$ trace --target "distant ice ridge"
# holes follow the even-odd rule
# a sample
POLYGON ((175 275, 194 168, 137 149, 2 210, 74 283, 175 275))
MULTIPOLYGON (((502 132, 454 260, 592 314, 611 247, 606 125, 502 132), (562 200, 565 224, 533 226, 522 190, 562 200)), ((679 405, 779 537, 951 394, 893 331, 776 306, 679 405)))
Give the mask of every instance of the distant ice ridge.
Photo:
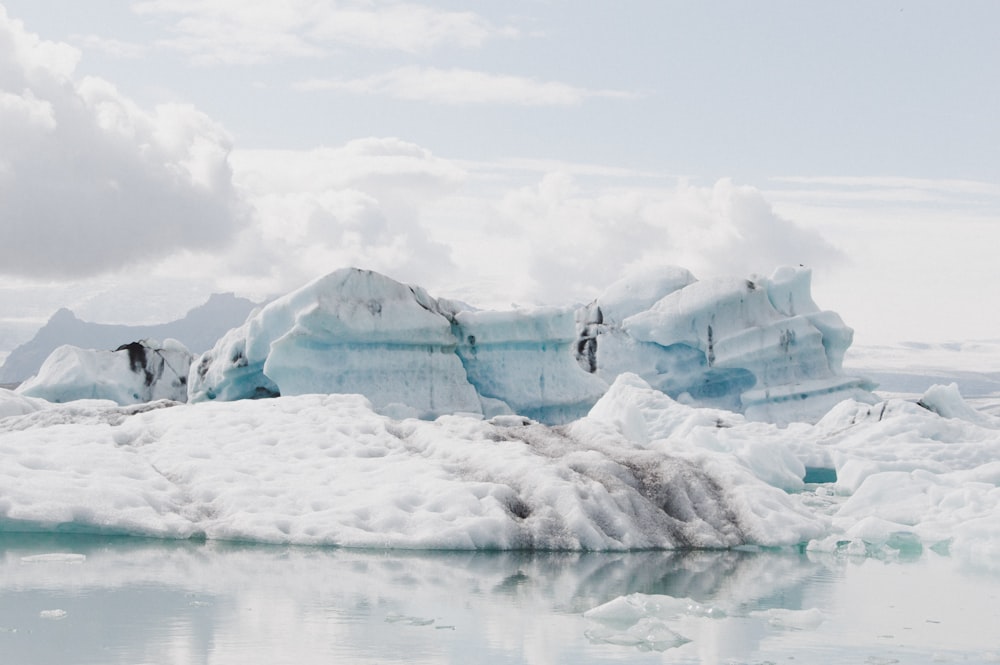
POLYGON ((144 340, 123 345, 114 351, 101 351, 66 345, 56 348, 45 360, 37 375, 30 378, 18 387, 18 393, 58 403, 87 399, 110 400, 121 405, 137 404, 162 399, 186 402, 188 375, 193 356, 184 345, 172 338, 161 343, 155 340, 144 340))
POLYGON ((683 269, 667 268, 630 277, 612 286, 587 308, 543 308, 505 312, 472 310, 370 271, 347 269, 334 272, 268 305, 226 335, 194 364, 189 380, 190 401, 229 400, 313 393, 357 393, 366 396, 381 413, 431 418, 456 412, 490 416, 517 413, 549 424, 569 422, 586 414, 620 373, 636 372, 658 389, 688 403, 710 405, 744 412, 751 418, 784 423, 796 420, 816 420, 837 402, 848 398, 875 401, 865 380, 841 375, 841 361, 853 335, 836 314, 819 310, 811 299, 808 269, 780 268, 771 278, 696 280, 683 269))

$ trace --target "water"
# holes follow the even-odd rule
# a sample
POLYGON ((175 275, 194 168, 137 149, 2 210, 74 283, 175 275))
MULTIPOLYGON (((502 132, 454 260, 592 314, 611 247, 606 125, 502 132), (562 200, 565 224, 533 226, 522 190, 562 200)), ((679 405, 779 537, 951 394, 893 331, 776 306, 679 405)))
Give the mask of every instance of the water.
POLYGON ((885 663, 1000 662, 1000 574, 968 569, 947 556, 925 551, 911 560, 890 562, 793 553, 731 552, 597 554, 421 553, 277 547, 59 535, 0 534, 0 662, 4 665, 140 664, 487 663, 885 663), (600 622, 583 612, 635 592, 655 597, 632 597, 661 605, 660 615, 600 622), (665 596, 692 600, 673 607, 665 596))

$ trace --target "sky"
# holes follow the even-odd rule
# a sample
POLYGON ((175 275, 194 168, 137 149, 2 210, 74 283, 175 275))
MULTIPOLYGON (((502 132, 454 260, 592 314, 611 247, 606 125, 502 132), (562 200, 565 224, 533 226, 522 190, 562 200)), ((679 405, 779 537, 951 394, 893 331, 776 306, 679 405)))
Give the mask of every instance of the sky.
POLYGON ((340 267, 359 266, 483 307, 586 303, 627 272, 656 264, 679 264, 699 276, 769 274, 782 263, 812 267, 814 300, 840 314, 864 344, 1000 338, 1000 275, 994 255, 1000 244, 1000 39, 1000 4, 989 0, 960 2, 804 1, 547 0, 398 2, 382 0, 0 0, 0 352, 23 339, 64 305, 91 322, 150 323, 176 319, 217 291, 257 298, 279 295, 340 267))

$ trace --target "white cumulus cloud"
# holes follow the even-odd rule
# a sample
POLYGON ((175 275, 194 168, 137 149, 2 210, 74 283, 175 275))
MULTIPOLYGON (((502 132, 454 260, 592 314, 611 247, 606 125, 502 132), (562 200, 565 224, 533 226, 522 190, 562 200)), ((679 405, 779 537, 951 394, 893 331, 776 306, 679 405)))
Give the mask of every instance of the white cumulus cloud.
MULTIPOLYGON (((777 266, 784 264, 830 267, 845 259, 839 250, 815 232, 777 214, 758 189, 723 179, 710 186, 637 182, 630 178, 578 178, 562 170, 546 173, 532 185, 495 187, 493 200, 478 196, 437 207, 441 226, 429 225, 437 239, 448 238, 458 272, 479 281, 475 289, 492 296, 483 303, 499 307, 511 302, 556 304, 590 299, 630 269, 654 265, 678 265, 690 269, 696 276, 768 274, 777 266)), ((476 302, 476 294, 459 288, 452 295, 476 302)))
POLYGON ((165 105, 148 111, 139 107, 105 81, 94 78, 75 79, 73 73, 79 54, 72 46, 40 40, 0 10, 0 272, 36 277, 67 277, 97 274, 162 257, 182 249, 212 249, 225 245, 243 220, 242 204, 233 186, 227 158, 230 141, 223 129, 191 106, 165 105))
POLYGON ((449 243, 431 239, 422 213, 427 204, 453 194, 465 181, 466 173, 450 161, 438 157, 421 146, 394 138, 363 138, 339 146, 300 151, 286 150, 242 150, 231 155, 237 182, 258 212, 257 226, 242 235, 236 251, 228 258, 233 268, 273 292, 289 289, 336 268, 352 265, 382 271, 397 278, 419 282, 441 275, 453 267, 449 243))

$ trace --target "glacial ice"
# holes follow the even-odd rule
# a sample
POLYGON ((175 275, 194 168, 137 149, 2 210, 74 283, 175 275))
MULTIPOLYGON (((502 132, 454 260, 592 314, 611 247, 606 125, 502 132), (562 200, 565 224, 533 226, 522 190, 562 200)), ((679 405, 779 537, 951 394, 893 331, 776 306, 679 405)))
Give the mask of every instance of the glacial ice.
POLYGON ((752 419, 781 423, 818 419, 835 404, 846 399, 873 401, 870 391, 874 386, 865 379, 842 375, 842 359, 854 335, 834 312, 820 311, 810 297, 810 270, 784 266, 768 278, 719 278, 694 282, 672 290, 647 309, 631 314, 619 323, 597 326, 595 372, 611 377, 626 371, 636 372, 655 387, 678 399, 743 412, 752 419))
POLYGON ((562 429, 502 417, 497 423, 466 416, 443 416, 435 421, 395 420, 375 413, 368 401, 358 395, 303 395, 261 401, 209 402, 136 412, 102 403, 71 403, 0 421, 0 477, 6 492, 0 499, 0 530, 79 530, 182 538, 199 537, 266 542, 396 548, 613 550, 734 547, 749 542, 765 545, 790 545, 823 534, 825 518, 812 516, 789 495, 754 478, 750 472, 719 459, 712 469, 699 464, 712 453, 672 455, 637 447, 603 423, 584 418, 562 429))
POLYGON ((491 312, 470 309, 374 273, 350 269, 334 273, 264 307, 190 366, 187 404, 181 404, 182 365, 190 359, 175 343, 137 345, 114 353, 61 349, 38 377, 16 391, 0 390, 0 531, 70 531, 379 548, 626 550, 667 548, 799 547, 836 556, 913 557, 928 549, 950 553, 992 570, 1000 558, 1000 418, 972 409, 955 385, 931 387, 919 400, 879 399, 840 368, 852 334, 834 313, 819 311, 809 296, 809 271, 780 268, 770 278, 695 280, 683 270, 663 269, 618 282, 588 306, 491 312))
MULTIPOLYGON (((814 425, 800 422, 784 427, 749 420, 737 413, 681 404, 630 373, 619 377, 585 417, 563 426, 546 426, 520 416, 443 415, 432 421, 384 416, 359 395, 314 395, 188 404, 163 401, 125 407, 94 400, 55 404, 0 390, 0 499, 0 531, 71 531, 376 548, 621 550, 655 548, 807 547, 811 552, 888 558, 918 556, 924 550, 944 551, 994 571, 1000 550, 1000 425, 991 419, 946 417, 912 402, 894 398, 874 405, 847 400, 814 425), (802 479, 806 465, 834 468, 837 482, 808 486, 802 479)), ((937 389, 923 398, 933 403, 937 389)))
POLYGON ((105 351, 86 349, 65 345, 56 348, 43 363, 37 374, 20 385, 17 391, 26 396, 39 398, 58 403, 86 399, 104 399, 123 405, 142 403, 162 399, 186 401, 188 375, 192 359, 191 353, 177 340, 167 339, 162 344, 155 340, 144 340, 123 345, 115 351, 105 351))
POLYGON ((853 334, 834 313, 819 311, 809 295, 809 270, 781 268, 770 278, 696 280, 687 270, 665 267, 632 275, 609 287, 594 303, 581 309, 549 307, 504 312, 476 310, 432 297, 421 288, 405 285, 377 273, 355 269, 339 270, 273 302, 226 335, 195 363, 189 380, 189 399, 194 402, 316 393, 356 393, 365 395, 381 413, 432 418, 445 414, 472 413, 488 416, 517 413, 550 424, 566 423, 585 415, 621 373, 636 372, 659 390, 684 401, 744 412, 751 418, 782 423, 817 418, 844 398, 874 401, 866 380, 842 375, 841 362, 853 334))
POLYGON ((397 413, 430 418, 449 412, 483 412, 477 393, 469 382, 455 349, 457 343, 448 312, 420 288, 407 286, 374 272, 349 269, 337 271, 265 306, 241 327, 231 331, 196 363, 190 377, 189 397, 191 401, 228 400, 314 393, 362 393, 378 407, 397 413))
POLYGON ((567 422, 583 416, 605 391, 607 386, 601 379, 580 371, 572 351, 577 339, 573 310, 557 308, 540 308, 535 310, 509 312, 461 311, 454 315, 455 329, 460 341, 457 349, 469 381, 484 399, 484 405, 500 403, 515 413, 545 422, 567 422))

